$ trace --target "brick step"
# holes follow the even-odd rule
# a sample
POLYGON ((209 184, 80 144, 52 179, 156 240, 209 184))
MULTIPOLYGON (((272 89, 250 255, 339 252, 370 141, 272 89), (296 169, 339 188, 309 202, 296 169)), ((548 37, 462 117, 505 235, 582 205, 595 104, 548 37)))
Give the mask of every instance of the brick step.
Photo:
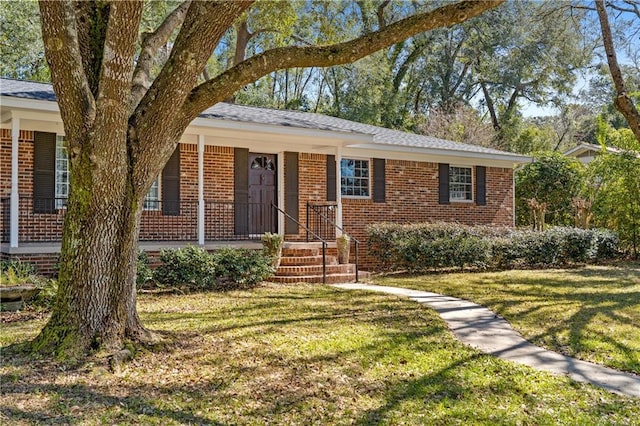
MULTIPOLYGON (((321 275, 323 267, 320 263, 320 265, 308 265, 300 266, 302 265, 290 266, 280 266, 277 270, 275 276, 298 276, 321 275)), ((327 275, 332 274, 355 274, 355 264, 337 264, 329 265, 326 266, 326 271, 327 275)))
MULTIPOLYGON (((283 245, 283 249, 294 249, 299 248, 304 249, 309 248, 313 248, 322 249, 322 242, 317 241, 307 242, 285 241, 283 245)), ((336 248, 336 241, 327 241, 327 248, 336 248)))
MULTIPOLYGON (((291 266, 314 265, 322 265, 322 255, 318 255, 316 256, 286 256, 281 257, 281 266, 291 266)), ((338 263, 336 256, 326 256, 326 261, 327 265, 334 265, 338 263)))
MULTIPOLYGON (((307 283, 322 283, 323 279, 322 274, 317 275, 297 276, 274 276, 270 278, 270 281, 278 283, 298 283, 302 282, 307 283)), ((355 282, 355 273, 349 274, 332 274, 326 276, 326 283, 329 284, 351 282, 355 282)))
POLYGON ((317 256, 322 254, 322 250, 317 248, 283 248, 282 253, 282 257, 296 257, 317 256))

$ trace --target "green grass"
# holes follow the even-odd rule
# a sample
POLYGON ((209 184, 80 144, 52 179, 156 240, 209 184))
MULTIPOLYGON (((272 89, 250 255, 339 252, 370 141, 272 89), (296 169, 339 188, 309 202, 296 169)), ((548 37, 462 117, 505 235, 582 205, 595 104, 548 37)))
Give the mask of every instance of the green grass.
MULTIPOLYGON (((59 366, 20 355, 5 356, 0 363, 2 386, 0 423, 5 424, 217 424, 249 425, 372 424, 571 424, 633 424, 640 416, 640 401, 481 354, 455 340, 437 313, 409 300, 367 292, 345 291, 323 286, 266 286, 252 291, 182 295, 141 295, 138 308, 145 324, 173 339, 174 343, 161 350, 137 352, 134 361, 109 374, 101 361, 94 359, 76 370, 62 371, 59 366)), ((28 323, 2 324, 3 342, 21 342, 33 336, 44 320, 33 320, 28 323)))
POLYGON ((508 271, 492 273, 475 273, 441 274, 421 276, 380 278, 375 282, 379 284, 425 290, 466 299, 488 307, 502 316, 527 339, 537 345, 577 358, 640 374, 640 265, 630 264, 625 266, 592 266, 578 269, 535 271, 508 271))

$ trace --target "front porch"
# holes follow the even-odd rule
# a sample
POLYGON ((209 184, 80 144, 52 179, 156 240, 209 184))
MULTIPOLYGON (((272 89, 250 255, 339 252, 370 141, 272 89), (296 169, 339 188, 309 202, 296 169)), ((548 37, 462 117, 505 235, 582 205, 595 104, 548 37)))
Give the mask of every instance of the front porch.
MULTIPOLYGON (((175 245, 196 244, 205 247, 211 244, 248 241, 259 242, 264 232, 283 233, 285 218, 283 213, 273 206, 259 203, 240 203, 228 201, 202 200, 174 202, 154 201, 151 206, 143 211, 140 226, 140 242, 166 246, 175 245)), ((35 198, 27 195, 19 195, 17 214, 12 217, 10 197, 0 199, 0 216, 1 220, 0 241, 3 245, 14 242, 10 248, 18 248, 27 244, 32 247, 42 243, 57 243, 61 242, 66 199, 61 198, 55 199, 35 198)), ((299 233, 286 235, 288 240, 298 241, 302 240, 311 241, 321 239, 332 242, 336 236, 335 228, 337 207, 334 203, 312 204, 307 202, 304 222, 300 224, 299 233)))

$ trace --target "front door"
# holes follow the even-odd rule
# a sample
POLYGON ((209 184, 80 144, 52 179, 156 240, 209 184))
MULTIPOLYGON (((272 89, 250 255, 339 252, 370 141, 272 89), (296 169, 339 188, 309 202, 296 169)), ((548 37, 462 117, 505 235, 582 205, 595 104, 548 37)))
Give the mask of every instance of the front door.
POLYGON ((267 154, 249 153, 249 195, 248 199, 249 203, 248 209, 249 217, 249 235, 262 234, 266 232, 276 232, 276 217, 270 204, 275 203, 276 195, 276 159, 274 154, 267 154))

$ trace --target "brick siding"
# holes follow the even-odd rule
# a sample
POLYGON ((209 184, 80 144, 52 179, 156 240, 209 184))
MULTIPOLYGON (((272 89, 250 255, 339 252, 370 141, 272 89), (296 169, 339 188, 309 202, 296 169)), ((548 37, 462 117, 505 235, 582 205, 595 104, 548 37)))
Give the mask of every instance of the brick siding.
MULTIPOLYGON (((386 160, 386 202, 374 203, 372 199, 354 199, 343 197, 343 223, 346 231, 365 243, 367 225, 378 222, 394 222, 405 223, 431 221, 451 221, 466 224, 479 224, 511 226, 513 219, 512 201, 513 197, 512 179, 513 171, 507 168, 486 167, 486 205, 482 206, 475 203, 452 203, 448 205, 438 205, 438 164, 429 162, 386 160)), ((181 154, 180 174, 181 216, 163 216, 160 211, 147 211, 143 213, 141 235, 142 239, 165 239, 197 241, 198 157, 197 144, 180 144, 181 154)), ((233 170, 234 150, 230 147, 206 146, 204 156, 204 199, 213 203, 207 205, 205 231, 207 237, 214 235, 233 235, 233 170)), ((321 154, 299 153, 299 219, 305 223, 307 202, 322 203, 326 201, 326 156, 321 154)), ((26 235, 30 241, 43 241, 50 237, 51 232, 60 234, 63 214, 35 214, 31 208, 26 207, 20 222, 21 241, 26 235)), ((33 188, 33 131, 20 131, 19 193, 30 198, 33 188)), ((0 135, 0 198, 9 198, 11 181, 11 137, 9 129, 2 129, 0 135)), ((360 248, 363 267, 375 267, 375 261, 366 255, 366 243, 360 248)), ((288 236, 288 239, 303 239, 306 233, 301 229, 298 235, 288 236)), ((43 264, 46 255, 31 258, 43 264)), ((373 168, 370 160, 371 173, 373 168)))

